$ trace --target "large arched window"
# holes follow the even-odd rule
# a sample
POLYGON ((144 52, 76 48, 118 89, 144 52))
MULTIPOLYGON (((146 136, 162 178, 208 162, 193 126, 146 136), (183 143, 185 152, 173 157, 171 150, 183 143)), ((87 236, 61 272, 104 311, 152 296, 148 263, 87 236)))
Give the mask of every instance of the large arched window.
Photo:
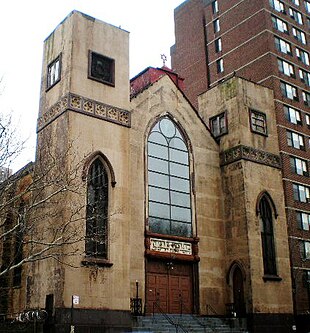
POLYGON ((100 158, 98 158, 90 165, 87 180, 87 200, 86 243, 85 245, 86 255, 101 258, 107 259, 108 227, 107 228, 108 212, 108 176, 105 168, 100 158))
POLYGON ((148 138, 148 203, 149 227, 150 231, 155 233, 189 237, 192 235, 191 197, 190 192, 189 167, 189 153, 184 139, 180 131, 170 118, 164 117, 159 120, 152 129, 148 138))
POLYGON ((263 254, 264 274, 267 275, 277 275, 276 262, 275 247, 274 240, 273 225, 272 208, 269 199, 265 193, 260 199, 258 209, 261 222, 261 230, 262 250, 263 254))

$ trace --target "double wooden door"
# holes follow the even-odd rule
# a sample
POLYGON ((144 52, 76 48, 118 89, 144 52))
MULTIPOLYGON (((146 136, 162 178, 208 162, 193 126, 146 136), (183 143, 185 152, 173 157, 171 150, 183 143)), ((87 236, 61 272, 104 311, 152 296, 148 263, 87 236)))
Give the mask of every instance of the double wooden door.
POLYGON ((157 312, 174 313, 192 313, 193 309, 193 300, 192 265, 168 262, 154 261, 149 261, 147 264, 146 281, 146 309, 147 313, 157 312))

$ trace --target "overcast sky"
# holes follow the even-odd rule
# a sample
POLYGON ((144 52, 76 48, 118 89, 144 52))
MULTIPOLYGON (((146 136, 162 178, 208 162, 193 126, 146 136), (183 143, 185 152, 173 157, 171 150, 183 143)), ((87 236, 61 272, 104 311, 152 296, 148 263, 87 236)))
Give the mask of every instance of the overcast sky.
POLYGON ((55 0, 51 1, 41 0, 2 0, 0 4, 0 77, 2 81, 0 88, 0 112, 12 112, 21 136, 28 138, 27 147, 24 153, 13 165, 13 170, 16 171, 34 158, 36 121, 38 112, 40 83, 43 45, 43 41, 66 16, 74 9, 85 13, 98 19, 122 28, 130 32, 130 76, 132 77, 148 66, 162 67, 161 54, 166 54, 170 66, 170 48, 174 43, 174 9, 185 0, 55 0))

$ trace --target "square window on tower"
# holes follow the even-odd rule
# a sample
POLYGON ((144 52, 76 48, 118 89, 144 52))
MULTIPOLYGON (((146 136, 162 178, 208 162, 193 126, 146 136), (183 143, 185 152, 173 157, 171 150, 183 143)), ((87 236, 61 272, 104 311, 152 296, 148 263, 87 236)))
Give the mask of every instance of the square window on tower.
POLYGON ((210 126, 212 133, 215 137, 218 137, 228 133, 227 120, 226 112, 224 112, 220 114, 210 118, 210 126))
POLYGON ((259 133, 257 134, 267 135, 267 121, 266 116, 265 114, 261 112, 256 110, 250 109, 250 120, 251 128, 252 132, 259 133))
POLYGON ((97 53, 90 51, 89 52, 89 62, 88 77, 91 79, 113 86, 115 85, 115 60, 97 53))
POLYGON ((60 81, 61 77, 61 54, 49 64, 47 70, 47 84, 46 89, 48 90, 51 88, 60 81))

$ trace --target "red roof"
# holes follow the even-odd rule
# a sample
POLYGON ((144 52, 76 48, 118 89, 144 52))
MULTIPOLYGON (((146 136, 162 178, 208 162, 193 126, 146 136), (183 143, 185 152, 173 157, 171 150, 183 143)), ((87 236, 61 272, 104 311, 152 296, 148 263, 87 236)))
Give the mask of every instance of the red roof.
POLYGON ((134 97, 141 92, 157 81, 165 75, 168 75, 180 90, 183 91, 184 87, 184 79, 167 67, 165 66, 161 68, 148 67, 140 73, 130 80, 131 90, 131 97, 134 97))

